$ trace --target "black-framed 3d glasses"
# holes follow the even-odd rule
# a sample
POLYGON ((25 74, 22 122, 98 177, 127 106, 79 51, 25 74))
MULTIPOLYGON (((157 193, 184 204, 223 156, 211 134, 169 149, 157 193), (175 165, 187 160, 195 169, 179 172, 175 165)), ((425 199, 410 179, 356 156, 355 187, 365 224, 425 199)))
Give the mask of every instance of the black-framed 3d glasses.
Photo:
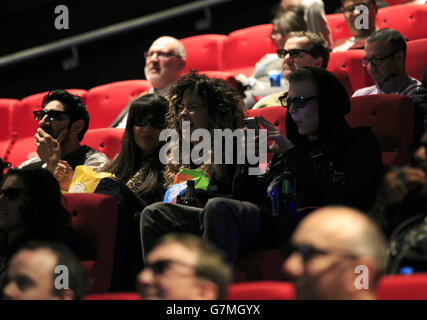
POLYGON ((295 244, 290 241, 283 249, 282 253, 284 260, 288 259, 292 254, 296 252, 301 255, 304 263, 308 263, 311 259, 317 255, 337 254, 339 256, 351 259, 356 259, 357 255, 351 253, 339 251, 319 249, 312 245, 308 244, 295 244))
POLYGON ((62 116, 62 115, 66 114, 66 112, 57 110, 43 111, 45 110, 39 110, 37 111, 33 111, 33 113, 35 120, 39 121, 42 120, 47 114, 49 122, 50 121, 57 121, 61 120, 62 116))
POLYGON ((288 53, 291 58, 298 58, 302 55, 300 54, 303 53, 311 54, 311 52, 306 50, 300 49, 292 49, 288 50, 284 49, 280 49, 276 51, 280 59, 281 58, 285 58, 288 53))
POLYGON ((148 125, 149 125, 153 128, 158 129, 164 129, 165 127, 165 122, 160 119, 153 118, 149 118, 143 117, 145 118, 135 118, 134 122, 133 120, 133 125, 135 126, 144 127, 148 125))
POLYGON ((175 56, 177 57, 181 57, 181 56, 173 52, 157 51, 148 51, 144 52, 144 57, 145 59, 150 58, 152 58, 154 54, 156 54, 158 58, 167 58, 175 56))
POLYGON ((309 97, 291 97, 286 93, 278 98, 281 103, 282 107, 287 108, 288 108, 292 105, 297 108, 300 109, 304 108, 307 102, 314 99, 320 97, 317 95, 309 97))
POLYGON ((398 50, 388 55, 381 57, 372 58, 368 58, 364 57, 362 61, 362 66, 366 68, 368 66, 368 62, 372 64, 375 67, 382 63, 385 60, 393 56, 401 50, 398 50))
POLYGON ((148 269, 152 270, 154 274, 159 275, 163 274, 172 264, 175 264, 190 268, 197 268, 193 265, 182 262, 173 260, 160 260, 150 263, 146 263, 144 266, 144 270, 148 269))

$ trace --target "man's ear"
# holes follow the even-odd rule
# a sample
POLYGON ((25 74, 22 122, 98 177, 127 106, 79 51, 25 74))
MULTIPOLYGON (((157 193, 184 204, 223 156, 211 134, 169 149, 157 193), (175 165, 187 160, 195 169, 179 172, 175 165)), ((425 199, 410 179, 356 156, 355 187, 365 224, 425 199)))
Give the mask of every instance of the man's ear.
POLYGON ((70 131, 76 135, 77 136, 83 129, 85 125, 85 123, 83 119, 80 119, 72 123, 70 131))

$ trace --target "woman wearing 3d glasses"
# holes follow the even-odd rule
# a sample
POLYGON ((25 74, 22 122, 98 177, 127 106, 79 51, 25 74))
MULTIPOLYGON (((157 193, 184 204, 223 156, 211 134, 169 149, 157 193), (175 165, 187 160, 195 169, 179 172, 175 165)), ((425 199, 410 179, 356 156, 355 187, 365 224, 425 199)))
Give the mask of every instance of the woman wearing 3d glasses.
POLYGON ((159 159, 159 151, 162 144, 159 140, 159 136, 162 129, 166 127, 165 117, 168 110, 168 102, 166 98, 156 94, 146 94, 137 99, 132 103, 129 114, 120 152, 103 170, 109 172, 113 173, 141 198, 150 203, 161 200, 164 192, 163 186, 164 182, 162 173, 163 167, 159 159))
MULTIPOLYGON (((164 97, 154 94, 146 94, 135 100, 131 106, 122 142, 122 146, 120 151, 111 162, 107 163, 101 171, 113 173, 118 178, 141 199, 143 199, 148 204, 156 201, 160 201, 164 192, 163 185, 164 184, 162 172, 163 168, 158 156, 161 145, 159 138, 161 130, 165 128, 165 117, 168 110, 168 101, 164 97)), ((67 177, 72 177, 73 173, 71 167, 67 166, 67 163, 60 161, 55 172, 56 177, 61 182, 61 188, 67 191, 71 182, 71 178, 66 182, 62 181, 65 171, 67 177)))

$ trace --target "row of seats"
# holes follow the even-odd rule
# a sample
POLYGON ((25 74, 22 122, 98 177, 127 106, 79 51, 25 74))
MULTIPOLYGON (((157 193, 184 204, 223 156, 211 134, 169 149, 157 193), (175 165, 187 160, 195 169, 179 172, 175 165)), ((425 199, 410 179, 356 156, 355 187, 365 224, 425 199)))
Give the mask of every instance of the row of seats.
MULTIPOLYGON (((392 28, 397 30, 403 34, 408 40, 415 40, 427 37, 427 31, 424 25, 427 18, 427 6, 423 5, 407 4, 404 5, 392 6, 379 9, 376 18, 377 27, 381 29, 386 28, 392 28)), ((329 14, 325 16, 331 30, 332 40, 336 41, 340 39, 348 38, 352 36, 352 34, 345 21, 343 13, 338 13, 334 14, 329 14)))
MULTIPOLYGON (((380 281, 377 290, 377 300, 427 300, 427 274, 415 274, 409 276, 393 275, 384 276, 380 281)), ((294 284, 288 282, 268 281, 256 281, 258 282, 236 283, 229 286, 227 300, 296 300, 294 284)), ((120 292, 116 293, 112 293, 90 294, 86 296, 85 300, 140 300, 139 294, 131 292, 120 292)))
MULTIPOLYGON (((411 148, 414 138, 414 113, 412 100, 406 96, 396 95, 376 95, 351 98, 351 111, 347 118, 350 125, 354 127, 360 125, 371 125, 381 144, 384 163, 388 166, 397 165, 402 165, 409 162, 411 153, 411 148)), ((7 109, 11 112, 11 120, 12 134, 0 133, 0 157, 10 162, 13 166, 17 166, 29 157, 37 155, 33 136, 36 131, 37 123, 33 118, 31 112, 39 107, 43 93, 25 98, 21 101, 10 101, 6 99, 0 99, 0 114, 6 118, 7 109)), ((132 91, 139 82, 145 80, 130 80, 106 85, 103 91, 99 87, 94 89, 97 99, 103 101, 96 112, 89 103, 89 112, 100 116, 91 118, 91 122, 95 122, 109 113, 112 106, 118 104, 125 105, 127 100, 132 98, 132 91), (110 88, 116 88, 116 92, 110 88)), ((88 130, 82 142, 101 152, 105 153, 111 160, 120 150, 124 129, 104 128, 88 130)), ((261 115, 277 126, 285 133, 285 122, 286 110, 281 107, 273 107, 265 109, 255 109, 247 111, 248 116, 261 115)), ((68 90, 74 94, 78 94, 88 101, 93 96, 82 90, 68 90)), ((91 123, 90 128, 95 127, 91 123)))
MULTIPOLYGON (((224 35, 214 34, 199 35, 182 39, 181 40, 187 52, 188 60, 186 70, 193 69, 200 71, 207 71, 216 70, 228 72, 234 75, 242 73, 249 77, 253 73, 254 65, 267 53, 274 53, 276 50, 275 46, 271 40, 270 35, 273 27, 272 24, 264 24, 241 29, 231 32, 228 36, 224 35)), ((377 17, 377 23, 379 28, 393 28, 399 31, 410 40, 415 40, 427 38, 427 30, 424 26, 424 22, 427 18, 427 6, 407 4, 409 5, 395 6, 379 9, 377 17)), ((334 41, 344 38, 350 38, 352 34, 345 21, 343 12, 336 14, 331 14, 326 16, 331 29, 332 35, 334 41)), ((360 88, 360 86, 356 86, 354 90, 360 88)))
MULTIPOLYGON (((72 224, 77 236, 75 238, 75 248, 90 279, 90 287, 88 299, 107 300, 127 300, 138 299, 138 295, 131 293, 104 293, 115 290, 120 279, 120 273, 118 257, 123 256, 116 252, 121 249, 116 246, 121 233, 117 230, 118 222, 118 208, 116 200, 109 196, 98 194, 75 194, 69 193, 64 195, 65 205, 69 211, 73 213, 72 224)), ((260 251, 257 255, 257 264, 263 266, 263 270, 255 271, 253 275, 244 279, 240 277, 242 269, 254 269, 253 260, 246 257, 239 260, 235 269, 235 283, 230 287, 228 300, 290 300, 295 298, 295 293, 292 284, 278 281, 282 278, 282 257, 279 250, 260 251)), ((427 299, 427 273, 408 276, 384 276, 380 282, 378 289, 378 299, 427 299)))
POLYGON ((386 0, 383 2, 385 2, 391 6, 396 5, 403 4, 409 0, 386 0))

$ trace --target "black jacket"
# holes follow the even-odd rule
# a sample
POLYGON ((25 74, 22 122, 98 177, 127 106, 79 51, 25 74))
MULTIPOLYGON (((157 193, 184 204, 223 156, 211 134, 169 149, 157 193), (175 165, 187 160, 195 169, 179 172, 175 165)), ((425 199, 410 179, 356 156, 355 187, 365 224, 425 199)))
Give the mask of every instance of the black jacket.
POLYGON ((333 204, 347 205, 366 210, 370 208, 373 203, 382 176, 382 159, 378 141, 368 127, 350 128, 343 117, 350 111, 350 101, 344 88, 334 76, 325 70, 314 68, 307 68, 312 71, 318 85, 319 123, 319 139, 311 142, 307 137, 299 135, 297 127, 289 113, 286 119, 286 134, 295 146, 283 154, 274 156, 265 174, 259 177, 256 182, 252 177, 242 178, 239 188, 239 198, 259 204, 271 210, 271 201, 267 194, 267 187, 273 179, 285 171, 291 171, 296 180, 295 194, 297 208, 316 207, 333 204), (332 92, 333 96, 327 94, 332 92))

